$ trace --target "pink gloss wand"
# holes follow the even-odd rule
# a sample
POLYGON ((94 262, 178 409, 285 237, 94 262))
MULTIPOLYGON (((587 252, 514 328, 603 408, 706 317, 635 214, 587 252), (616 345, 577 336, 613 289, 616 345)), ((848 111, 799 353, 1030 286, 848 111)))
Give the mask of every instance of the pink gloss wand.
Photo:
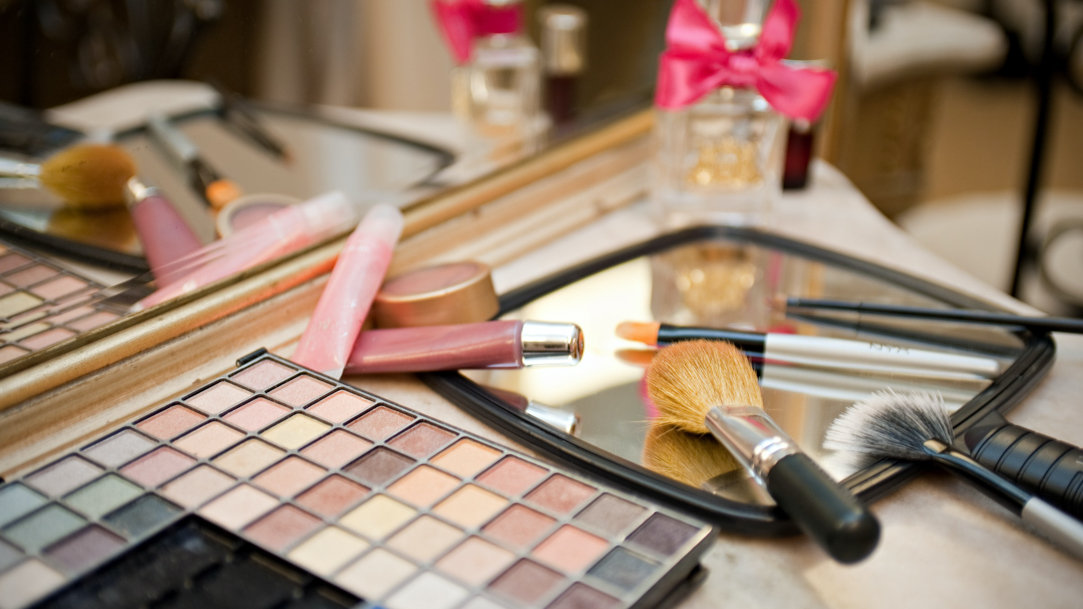
POLYGON ((292 358, 294 362, 336 379, 341 378, 365 318, 389 268, 394 248, 402 232, 404 221, 400 210, 392 205, 380 204, 371 208, 347 240, 292 358))

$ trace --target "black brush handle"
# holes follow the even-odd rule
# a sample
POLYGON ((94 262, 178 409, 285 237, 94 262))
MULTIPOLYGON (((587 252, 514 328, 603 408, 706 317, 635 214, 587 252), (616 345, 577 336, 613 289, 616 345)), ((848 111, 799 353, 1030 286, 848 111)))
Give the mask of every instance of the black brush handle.
POLYGON ((863 503, 829 476, 804 453, 796 453, 781 458, 765 476, 766 487, 775 501, 799 526, 834 558, 843 563, 854 563, 868 556, 877 545, 880 533, 879 522, 863 503))
POLYGON ((995 415, 964 433, 964 440, 972 457, 981 464, 1030 491, 1074 517, 1083 519, 1083 449, 1007 422, 1000 415, 995 415))

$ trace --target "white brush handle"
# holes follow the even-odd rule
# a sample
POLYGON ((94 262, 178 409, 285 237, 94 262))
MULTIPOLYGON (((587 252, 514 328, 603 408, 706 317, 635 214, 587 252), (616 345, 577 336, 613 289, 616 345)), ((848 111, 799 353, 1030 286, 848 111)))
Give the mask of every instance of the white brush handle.
POLYGON ((1048 503, 1037 497, 1033 497, 1025 503, 1020 513, 1021 520, 1033 530, 1078 558, 1083 559, 1083 523, 1077 520, 1048 503))
POLYGON ((31 178, 35 179, 39 177, 41 169, 37 163, 7 158, 0 158, 0 175, 12 177, 25 178, 31 178))
POLYGON ((790 334, 768 334, 765 340, 764 356, 768 359, 775 358, 787 361, 827 366, 851 367, 858 364, 873 367, 897 367, 905 370, 924 369, 989 377, 999 374, 1001 366, 994 358, 912 348, 897 345, 836 338, 790 334))

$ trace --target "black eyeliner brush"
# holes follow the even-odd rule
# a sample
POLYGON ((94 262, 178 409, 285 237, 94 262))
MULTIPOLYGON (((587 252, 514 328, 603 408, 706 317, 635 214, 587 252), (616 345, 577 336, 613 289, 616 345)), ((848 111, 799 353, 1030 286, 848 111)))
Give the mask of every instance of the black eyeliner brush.
POLYGON ((939 394, 927 392, 901 394, 890 391, 882 391, 852 405, 837 418, 827 430, 824 447, 878 458, 893 458, 912 461, 931 461, 954 472, 1019 516, 1025 525, 1078 558, 1083 558, 1083 524, 1040 498, 994 473, 962 451, 953 448, 954 435, 949 415, 939 394))

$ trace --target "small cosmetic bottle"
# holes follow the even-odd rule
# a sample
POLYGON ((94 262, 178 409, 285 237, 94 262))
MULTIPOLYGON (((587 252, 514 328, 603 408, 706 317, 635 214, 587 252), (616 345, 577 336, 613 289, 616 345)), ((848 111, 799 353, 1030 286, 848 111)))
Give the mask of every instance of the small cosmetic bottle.
POLYGON ((523 31, 522 6, 520 0, 473 0, 479 5, 474 12, 477 17, 469 60, 455 68, 452 78, 452 107, 455 114, 472 126, 483 136, 531 135, 538 123, 540 98, 540 52, 523 31))
POLYGON ((581 8, 564 4, 551 4, 540 8, 538 19, 541 29, 541 49, 544 79, 543 88, 544 108, 552 121, 554 129, 558 130, 575 118, 579 79, 585 67, 585 35, 587 23, 587 13, 581 8))

